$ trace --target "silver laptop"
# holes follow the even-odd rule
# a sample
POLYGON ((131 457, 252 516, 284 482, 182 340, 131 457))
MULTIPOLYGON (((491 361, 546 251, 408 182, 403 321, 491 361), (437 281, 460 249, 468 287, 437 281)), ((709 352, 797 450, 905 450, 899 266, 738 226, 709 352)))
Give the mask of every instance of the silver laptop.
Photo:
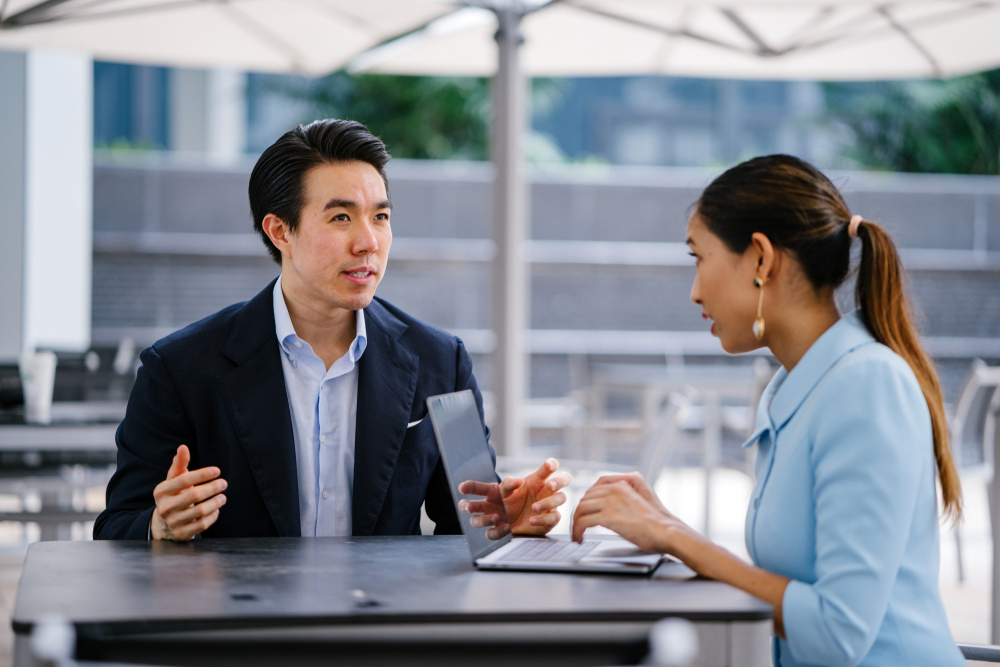
MULTIPOLYGON (((471 516, 458 512, 461 526, 474 564, 480 569, 645 574, 651 573, 663 558, 660 554, 643 551, 622 540, 588 540, 580 544, 564 539, 540 538, 515 538, 509 534, 498 540, 491 540, 486 535, 488 528, 476 528, 471 525, 471 516)), ((482 497, 459 494, 458 485, 468 480, 495 484, 497 480, 472 390, 431 397, 427 400, 429 415, 444 464, 456 511, 461 499, 478 500, 482 497)))

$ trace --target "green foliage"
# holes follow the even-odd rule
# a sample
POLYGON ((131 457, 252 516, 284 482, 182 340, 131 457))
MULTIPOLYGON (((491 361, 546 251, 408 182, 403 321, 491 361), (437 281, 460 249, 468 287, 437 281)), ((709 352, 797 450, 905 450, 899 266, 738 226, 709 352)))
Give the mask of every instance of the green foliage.
POLYGON ((858 83, 830 83, 824 85, 830 117, 847 125, 855 134, 855 142, 845 155, 866 167, 893 171, 973 174, 1000 174, 1000 70, 946 80, 858 83))
MULTIPOLYGON (((316 117, 332 117, 356 120, 363 123, 388 146, 395 158, 487 160, 489 155, 490 81, 484 78, 432 77, 365 74, 354 75, 341 71, 319 79, 275 77, 262 80, 262 92, 279 95, 307 103, 316 117)), ((552 79, 537 79, 532 82, 532 107, 537 115, 543 115, 558 105, 565 88, 563 82, 552 79)))

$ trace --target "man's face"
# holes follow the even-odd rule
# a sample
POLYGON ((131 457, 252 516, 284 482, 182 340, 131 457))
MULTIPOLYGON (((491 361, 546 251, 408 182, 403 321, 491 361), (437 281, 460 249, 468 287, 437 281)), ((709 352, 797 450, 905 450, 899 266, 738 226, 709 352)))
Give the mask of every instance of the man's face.
POLYGON ((319 165, 308 171, 304 178, 304 204, 297 229, 286 236, 287 244, 281 247, 283 282, 294 281, 305 296, 325 302, 329 306, 352 310, 362 309, 368 306, 385 271, 392 238, 390 223, 390 204, 384 182, 376 169, 367 162, 354 161, 343 163, 319 165))

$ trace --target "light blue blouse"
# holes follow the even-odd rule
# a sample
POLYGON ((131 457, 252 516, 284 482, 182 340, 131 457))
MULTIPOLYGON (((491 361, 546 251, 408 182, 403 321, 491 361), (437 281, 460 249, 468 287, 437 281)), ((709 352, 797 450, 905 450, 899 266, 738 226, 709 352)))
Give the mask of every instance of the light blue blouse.
POLYGON ((960 666, 966 664, 952 638, 938 588, 939 547, 936 477, 930 414, 914 374, 904 360, 872 338, 855 312, 845 316, 818 339, 790 373, 781 368, 766 388, 757 412, 755 432, 745 447, 757 442, 756 482, 746 520, 746 547, 756 565, 792 579, 783 596, 783 621, 787 639, 774 642, 775 664, 787 667, 799 665, 960 666))

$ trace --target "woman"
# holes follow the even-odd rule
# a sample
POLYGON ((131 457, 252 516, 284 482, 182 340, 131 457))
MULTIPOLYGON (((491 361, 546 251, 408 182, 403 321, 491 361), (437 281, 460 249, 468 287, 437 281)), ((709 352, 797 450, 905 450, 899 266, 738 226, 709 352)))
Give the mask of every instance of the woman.
POLYGON ((850 212, 834 185, 820 172, 797 158, 778 155, 754 159, 731 169, 707 186, 688 225, 687 241, 698 268, 691 295, 728 353, 740 353, 767 346, 782 366, 763 393, 749 445, 757 444, 756 483, 746 521, 746 543, 752 566, 703 537, 670 513, 639 474, 603 477, 584 496, 573 517, 573 538, 579 541, 588 527, 603 525, 644 548, 673 555, 700 574, 735 586, 775 606, 775 665, 964 665, 964 660, 952 640, 938 589, 938 519, 935 478, 940 482, 945 512, 957 520, 961 512, 961 489, 950 454, 941 390, 931 361, 922 348, 904 295, 903 272, 894 244, 881 227, 850 212), (862 243, 856 290, 857 311, 840 317, 833 292, 847 277, 853 239, 862 243))

